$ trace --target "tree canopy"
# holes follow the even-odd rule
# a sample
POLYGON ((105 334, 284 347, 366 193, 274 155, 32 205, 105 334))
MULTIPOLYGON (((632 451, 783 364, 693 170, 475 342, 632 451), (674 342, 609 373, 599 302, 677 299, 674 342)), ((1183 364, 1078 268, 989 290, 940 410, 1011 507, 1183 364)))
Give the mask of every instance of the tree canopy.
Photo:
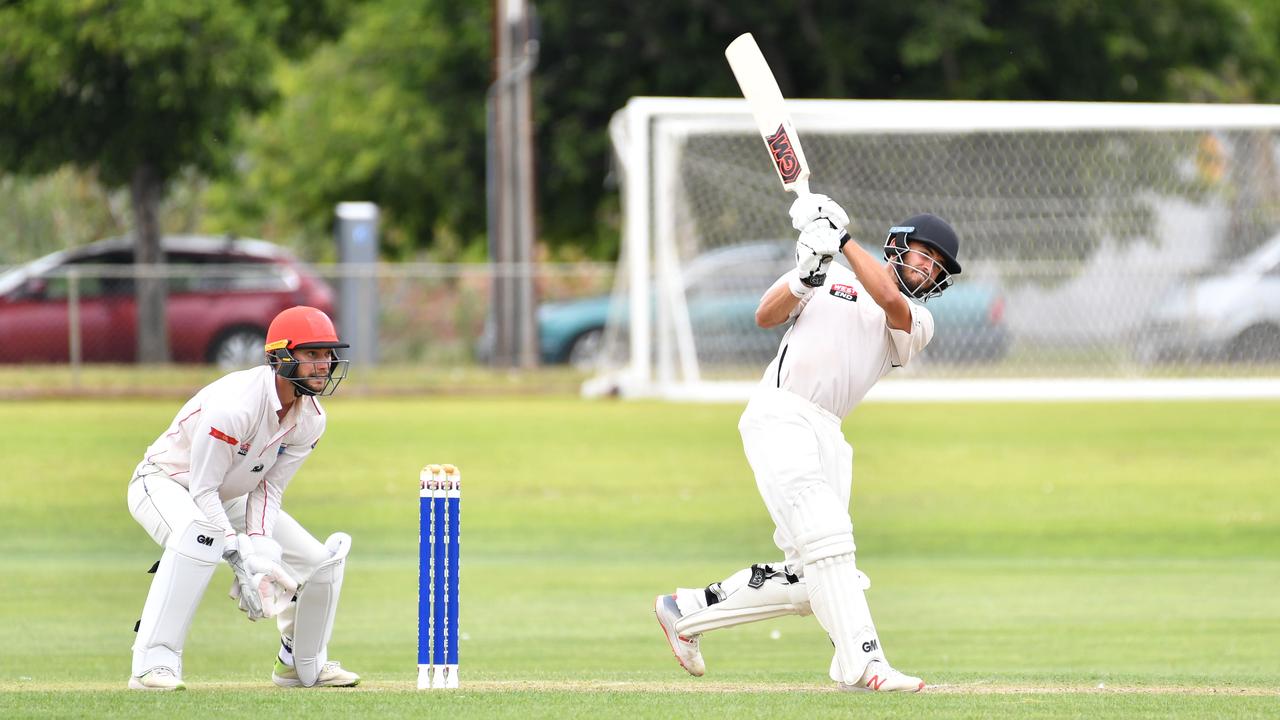
MULTIPOLYGON (((0 168, 23 174, 47 173, 69 165, 92 170, 107 187, 130 187, 137 263, 160 262, 158 211, 166 182, 185 169, 212 174, 226 170, 237 120, 243 113, 260 113, 274 96, 269 74, 280 49, 300 54, 311 44, 308 38, 339 25, 323 13, 337 2, 307 4, 299 0, 267 6, 247 1, 191 0, 177 4, 130 0, 32 0, 0 6, 0 168)), ((167 357, 163 281, 145 276, 138 279, 139 358, 147 362, 167 357)))
MULTIPOLYGON (((485 104, 492 77, 490 0, 369 0, 351 8, 337 0, 275 4, 198 0, 180 5, 92 0, 75 4, 33 0, 0 8, 0 124, 0 166, 32 172, 53 169, 61 162, 97 163, 106 182, 121 181, 122 152, 95 140, 107 131, 155 154, 167 175, 181 166, 228 174, 208 192, 212 230, 307 240, 327 249, 334 202, 371 199, 383 208, 384 254, 398 258, 427 248, 452 257, 485 247, 485 104), (74 13, 85 16, 67 27, 51 21, 74 13)), ((721 53, 740 32, 754 32, 789 97, 1266 102, 1280 99, 1280 12, 1266 0, 1159 0, 1129 4, 1084 0, 922 0, 918 2, 657 0, 642 3, 583 0, 539 0, 541 53, 534 76, 539 238, 553 246, 579 246, 606 258, 616 247, 616 195, 610 187, 609 117, 633 95, 737 96, 738 92, 721 53)))

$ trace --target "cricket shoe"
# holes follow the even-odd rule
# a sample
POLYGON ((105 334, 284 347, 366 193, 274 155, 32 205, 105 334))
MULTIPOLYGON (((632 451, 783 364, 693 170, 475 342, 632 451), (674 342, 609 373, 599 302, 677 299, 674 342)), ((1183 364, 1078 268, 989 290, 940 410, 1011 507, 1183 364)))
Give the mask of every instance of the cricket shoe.
POLYGON ((139 676, 131 676, 128 685, 129 689, 137 690, 166 691, 185 690, 185 684, 174 670, 166 666, 157 666, 139 676))
POLYGON ((683 668, 693 676, 699 677, 705 674, 705 664, 700 651, 700 635, 680 636, 676 629, 676 622, 682 616, 673 595, 658 595, 655 602, 655 615, 667 639, 675 657, 683 668))
POLYGON ((918 678, 907 675, 890 667, 886 662, 879 660, 871 660, 868 665, 862 677, 858 683, 852 684, 838 683, 839 690, 858 692, 919 692, 925 688, 925 682, 918 678))
MULTIPOLYGON (((361 680, 360 676, 353 672, 343 669, 338 661, 328 661, 323 666, 313 687, 352 687, 358 685, 361 680)), ((272 676, 273 683, 281 687, 304 687, 294 667, 286 664, 277 657, 272 676)))

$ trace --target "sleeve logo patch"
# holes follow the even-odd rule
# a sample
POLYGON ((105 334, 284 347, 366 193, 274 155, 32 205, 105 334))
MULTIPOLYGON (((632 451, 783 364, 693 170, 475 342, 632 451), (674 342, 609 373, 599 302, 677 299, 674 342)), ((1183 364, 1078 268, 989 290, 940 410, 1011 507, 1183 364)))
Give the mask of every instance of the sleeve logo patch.
POLYGON ((221 431, 214 427, 211 427, 209 434, 211 436, 230 445, 235 446, 239 444, 239 442, 236 438, 221 431))
POLYGON ((857 301, 858 295, 857 290, 852 286, 845 284, 832 284, 830 287, 830 294, 838 298, 849 301, 857 301))

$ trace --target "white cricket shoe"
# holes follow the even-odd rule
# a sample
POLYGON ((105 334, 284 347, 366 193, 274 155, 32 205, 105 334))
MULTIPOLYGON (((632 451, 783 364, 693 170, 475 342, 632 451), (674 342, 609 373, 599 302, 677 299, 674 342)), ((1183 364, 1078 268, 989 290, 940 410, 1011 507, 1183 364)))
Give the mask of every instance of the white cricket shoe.
POLYGON ((919 678, 907 675, 890 667, 886 662, 879 660, 871 660, 868 665, 861 679, 855 684, 838 683, 839 690, 858 692, 919 692, 925 688, 925 682, 919 678))
POLYGON ((157 666, 139 676, 131 676, 128 685, 129 689, 137 690, 166 691, 185 690, 185 684, 174 670, 166 666, 157 666))
MULTIPOLYGON (((338 661, 328 661, 322 668, 313 687, 350 687, 358 685, 361 680, 360 676, 353 672, 343 669, 338 661)), ((304 687, 294 667, 286 664, 277 657, 272 676, 273 683, 281 687, 304 687)))
POLYGON ((700 635, 680 636, 676 630, 676 621, 682 616, 673 595, 658 595, 655 601, 655 615, 666 636, 675 657, 683 668, 693 676, 699 677, 705 674, 705 663, 700 652, 700 635))

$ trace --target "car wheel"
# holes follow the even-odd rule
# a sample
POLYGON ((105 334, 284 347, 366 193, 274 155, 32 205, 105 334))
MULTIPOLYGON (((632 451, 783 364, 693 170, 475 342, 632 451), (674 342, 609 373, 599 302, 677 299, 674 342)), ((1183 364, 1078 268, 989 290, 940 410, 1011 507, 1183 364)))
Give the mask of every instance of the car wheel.
POLYGON ((265 361, 264 347, 266 332, 260 328, 248 327, 238 327, 225 332, 213 344, 208 355, 209 362, 225 370, 243 369, 261 364, 265 361))
POLYGON ((604 337, 604 328, 592 328, 581 333, 575 338, 570 346, 567 357, 568 363, 573 367, 580 370, 590 370, 596 367, 603 349, 604 337))
POLYGON ((1234 362, 1244 362, 1261 364, 1280 361, 1280 327, 1273 325, 1253 325, 1240 333, 1231 343, 1228 349, 1228 359, 1234 362))

